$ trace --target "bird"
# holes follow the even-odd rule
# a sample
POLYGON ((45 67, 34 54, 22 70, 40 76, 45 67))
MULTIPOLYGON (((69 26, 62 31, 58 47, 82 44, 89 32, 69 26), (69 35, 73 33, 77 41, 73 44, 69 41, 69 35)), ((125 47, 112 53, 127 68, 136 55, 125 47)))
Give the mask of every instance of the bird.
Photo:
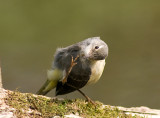
POLYGON ((67 94, 75 91, 79 91, 86 99, 87 100, 92 102, 93 103, 91 99, 80 90, 82 88, 87 85, 93 84, 97 82, 100 78, 103 72, 105 65, 105 60, 108 56, 108 46, 104 41, 99 38, 101 37, 92 37, 84 40, 75 44, 68 46, 64 48, 57 48, 57 49, 54 56, 54 61, 53 61, 51 69, 47 71, 47 80, 37 93, 39 95, 45 95, 50 91, 55 88, 56 88, 55 93, 56 96, 61 95, 67 94))

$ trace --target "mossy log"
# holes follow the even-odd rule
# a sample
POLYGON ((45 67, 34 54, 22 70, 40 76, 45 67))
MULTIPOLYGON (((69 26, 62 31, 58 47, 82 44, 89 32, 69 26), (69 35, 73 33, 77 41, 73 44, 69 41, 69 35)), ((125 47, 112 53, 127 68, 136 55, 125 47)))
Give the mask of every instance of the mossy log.
POLYGON ((156 110, 150 109, 146 107, 128 108, 105 105, 104 104, 97 101, 96 100, 96 105, 89 103, 84 100, 78 99, 68 100, 70 99, 60 99, 47 97, 45 96, 37 95, 30 93, 23 93, 16 91, 14 91, 6 90, 2 88, 2 84, 1 71, 0 72, 0 118, 48 118, 52 117, 54 118, 67 117, 71 118, 96 117, 115 118, 119 117, 120 118, 160 118, 160 110, 156 110))
POLYGON ((159 118, 160 116, 160 110, 156 110, 150 109, 146 107, 128 108, 105 105, 97 101, 96 102, 96 106, 83 100, 79 99, 75 99, 71 100, 67 99, 60 99, 47 97, 30 93, 21 93, 17 91, 12 91, 1 88, 0 91, 0 118, 23 118, 37 118, 64 117, 73 117, 77 118, 90 117, 98 117, 115 118, 119 117, 120 118, 159 118))

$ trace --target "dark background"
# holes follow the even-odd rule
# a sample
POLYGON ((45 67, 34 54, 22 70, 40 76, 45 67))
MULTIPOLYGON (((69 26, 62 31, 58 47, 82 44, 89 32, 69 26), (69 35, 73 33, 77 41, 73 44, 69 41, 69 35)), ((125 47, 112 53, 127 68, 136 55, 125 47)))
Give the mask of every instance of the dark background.
MULTIPOLYGON (((22 92, 28 92, 35 93, 46 80, 46 71, 51 68, 51 63, 53 59, 53 55, 57 47, 65 47, 90 37, 99 36, 109 45, 109 56, 106 61, 106 66, 103 74, 100 80, 97 84, 85 87, 82 90, 94 100, 98 100, 106 104, 113 105, 121 105, 126 107, 143 106, 147 106, 153 108, 160 108, 160 30, 160 1, 156 0, 135 0, 131 1, 115 0, 110 1, 106 0, 101 0, 89 1, 83 0, 79 1, 71 0, 67 1, 57 0, 38 1, 7 0, 3 1, 0 1, 0 57, 2 69, 3 83, 4 88, 14 90, 17 88, 22 92)), ((64 96, 58 96, 65 98, 84 98, 77 92, 75 92, 64 96)), ((54 96, 54 90, 47 95, 54 96)))

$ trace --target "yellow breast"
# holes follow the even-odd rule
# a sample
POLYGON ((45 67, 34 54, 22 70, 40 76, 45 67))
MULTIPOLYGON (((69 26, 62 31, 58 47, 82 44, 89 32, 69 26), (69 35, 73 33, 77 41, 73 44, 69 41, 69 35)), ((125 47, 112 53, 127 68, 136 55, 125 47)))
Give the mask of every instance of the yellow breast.
POLYGON ((91 75, 89 81, 88 80, 87 85, 96 83, 100 78, 103 72, 105 64, 105 60, 98 60, 100 61, 96 61, 91 64, 91 75))

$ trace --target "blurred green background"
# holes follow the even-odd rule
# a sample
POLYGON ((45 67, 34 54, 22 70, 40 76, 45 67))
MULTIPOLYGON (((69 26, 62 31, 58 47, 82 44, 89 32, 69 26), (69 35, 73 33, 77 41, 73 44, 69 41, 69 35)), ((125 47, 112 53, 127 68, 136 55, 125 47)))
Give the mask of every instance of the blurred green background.
MULTIPOLYGON (((85 87, 82 90, 94 100, 98 100, 106 104, 113 105, 121 105, 126 107, 143 106, 147 106, 153 108, 160 108, 160 1, 156 0, 136 0, 132 1, 130 0, 126 1, 114 0, 99 0, 91 1, 81 0, 77 1, 73 0, 65 1, 60 0, 34 1, 28 0, 24 1, 20 0, 4 0, 0 2, 0 57, 2 69, 3 83, 4 88, 14 90, 18 87, 21 92, 30 92, 35 93, 46 80, 46 71, 50 69, 53 58, 53 55, 57 47, 65 47, 90 37, 99 36, 109 45, 109 56, 106 61, 106 66, 103 74, 100 80, 97 84, 85 87)), ((77 92, 75 92, 70 94, 58 97, 71 98, 84 98, 77 92)), ((54 90, 47 95, 50 96, 54 96, 54 90)))

